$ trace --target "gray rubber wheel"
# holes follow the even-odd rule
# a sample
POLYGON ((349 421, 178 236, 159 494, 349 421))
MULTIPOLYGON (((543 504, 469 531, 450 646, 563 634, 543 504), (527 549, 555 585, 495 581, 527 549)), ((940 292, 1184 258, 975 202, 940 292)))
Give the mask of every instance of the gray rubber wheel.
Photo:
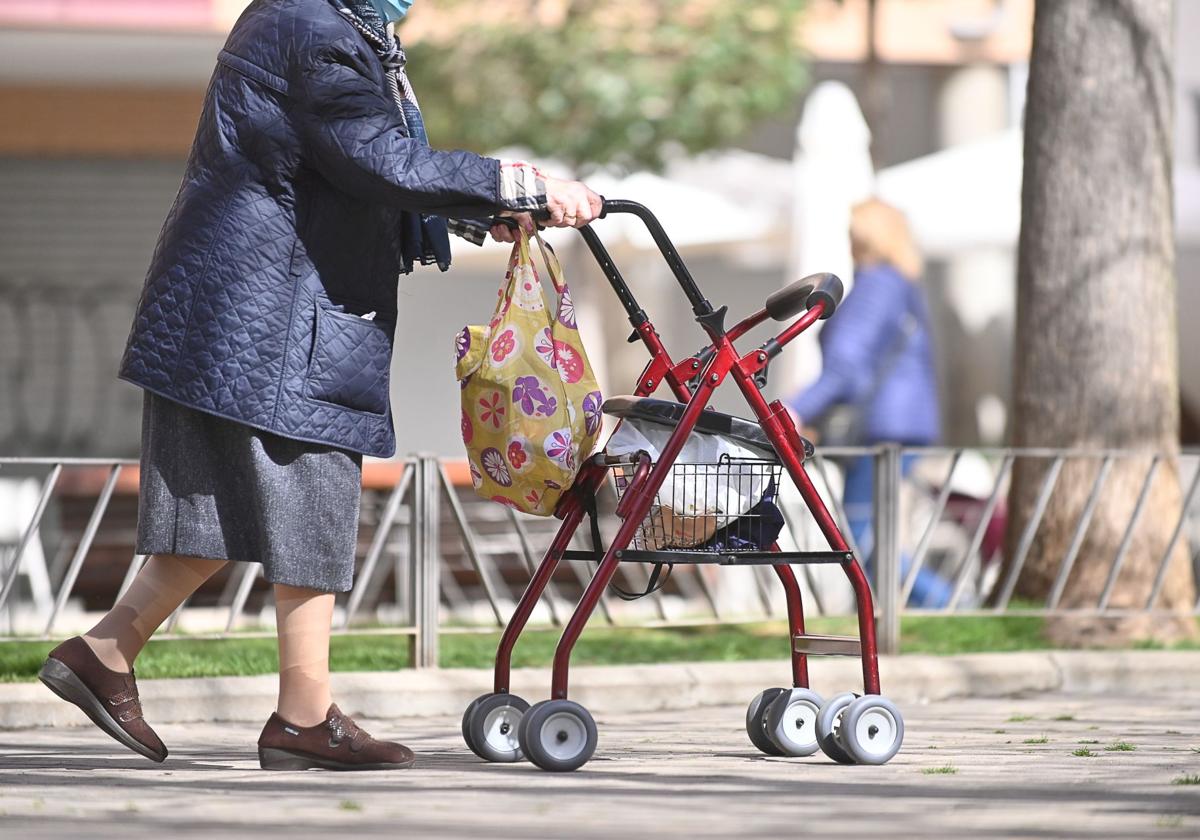
POLYGON ((900 749, 904 735, 904 725, 902 715, 892 702, 879 695, 865 695, 852 702, 842 715, 839 736, 840 744, 854 761, 860 764, 881 765, 890 760, 900 749))
POLYGON ((494 695, 490 693, 482 695, 471 702, 466 708, 462 717, 461 729, 463 740, 472 752, 476 752, 476 748, 473 743, 470 722, 472 716, 479 703, 485 699, 494 695))
POLYGON ((522 718, 519 730, 519 744, 527 758, 541 769, 554 772, 568 772, 579 768, 591 758, 597 746, 597 731, 595 723, 589 712, 579 704, 568 700, 547 700, 534 705, 522 718))
POLYGON ((529 709, 529 704, 520 697, 510 694, 491 694, 480 697, 469 706, 463 720, 464 739, 475 754, 486 761, 503 763, 520 761, 525 757, 519 744, 518 733, 520 722, 529 709))
POLYGON ((848 692, 835 696, 824 703, 817 716, 816 727, 818 744, 827 757, 841 764, 855 764, 854 760, 839 741, 838 735, 845 710, 857 697, 855 693, 848 692))
POLYGON ((765 720, 765 733, 783 755, 795 757, 810 756, 820 749, 817 734, 816 721, 823 704, 822 697, 808 688, 794 688, 781 693, 772 700, 766 711, 765 720))
POLYGON ((777 696, 786 693, 787 689, 776 687, 766 689, 755 696, 747 708, 746 719, 746 732, 753 745, 765 754, 773 756, 780 756, 784 754, 774 743, 766 733, 766 712, 770 704, 777 696))

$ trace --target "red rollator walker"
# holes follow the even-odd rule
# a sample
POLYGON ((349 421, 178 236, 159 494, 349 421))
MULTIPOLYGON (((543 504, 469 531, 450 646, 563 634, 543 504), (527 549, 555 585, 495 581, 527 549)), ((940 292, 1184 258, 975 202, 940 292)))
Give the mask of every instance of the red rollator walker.
POLYGON ((621 562, 655 563, 652 585, 663 565, 705 563, 733 566, 771 565, 785 589, 791 638, 791 688, 768 687, 749 702, 746 730, 753 745, 769 756, 808 756, 820 751, 839 764, 883 764, 898 752, 905 732, 900 711, 880 693, 873 605, 868 580, 803 467, 814 452, 779 401, 768 403, 761 393, 768 364, 787 344, 818 321, 830 317, 842 298, 842 282, 832 274, 811 275, 771 295, 763 307, 727 330, 725 305, 715 310, 697 286, 659 222, 645 206, 629 201, 607 200, 600 218, 617 213, 634 214, 646 225, 711 343, 695 355, 676 364, 592 228, 580 232, 624 307, 635 332, 651 356, 633 395, 606 401, 605 412, 673 428, 655 460, 643 450, 629 455, 597 454, 587 460, 554 514, 563 522, 510 619, 497 650, 493 692, 473 700, 463 715, 462 734, 473 753, 490 762, 514 762, 526 757, 542 770, 571 771, 587 763, 597 747, 597 728, 589 711, 569 699, 568 680, 571 651, 621 562), (767 546, 728 537, 732 531, 756 528, 754 516, 722 516, 722 502, 706 499, 694 516, 681 515, 668 499, 673 492, 726 492, 737 483, 777 486, 785 468, 829 544, 830 551, 781 552, 773 537, 767 546), (511 652, 560 560, 591 561, 603 557, 561 636, 554 658, 550 699, 531 705, 510 691, 511 652), (859 637, 818 636, 805 633, 801 591, 790 564, 835 563, 842 567, 856 596, 859 637), (863 694, 842 693, 826 701, 809 687, 807 660, 810 655, 857 655, 862 662, 863 694), (733 460, 723 454, 717 463, 687 464, 677 460, 692 433, 730 436, 763 457, 733 460), (599 542, 595 496, 610 473, 617 491, 620 528, 606 550, 599 542), (728 378, 732 378, 758 422, 705 410, 714 392, 728 378), (791 324, 749 353, 739 354, 734 342, 769 318, 791 324), (585 516, 591 517, 594 552, 568 549, 585 516), (664 383, 678 402, 649 398, 664 383), (689 528, 700 533, 685 540, 689 528))

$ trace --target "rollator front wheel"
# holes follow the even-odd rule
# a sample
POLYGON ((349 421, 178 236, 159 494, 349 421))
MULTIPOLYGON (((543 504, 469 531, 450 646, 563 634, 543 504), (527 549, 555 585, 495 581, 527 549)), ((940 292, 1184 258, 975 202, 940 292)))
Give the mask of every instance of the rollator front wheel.
POLYGON ((522 719, 529 709, 529 704, 520 697, 510 694, 487 694, 478 698, 469 705, 463 716, 462 729, 464 739, 470 749, 478 756, 486 761, 504 763, 520 761, 525 757, 519 744, 518 731, 522 719))
POLYGON ((597 731, 595 723, 589 712, 579 704, 568 700, 547 700, 534 705, 522 718, 518 734, 520 747, 532 763, 544 770, 556 772, 574 771, 583 765, 593 756, 597 743, 597 731))
POLYGON ((864 695, 848 705, 842 716, 839 738, 841 744, 852 759, 859 764, 882 765, 891 759, 900 750, 904 735, 904 725, 902 715, 893 703, 880 695, 864 695))
POLYGON ((783 755, 795 757, 810 756, 820 750, 816 722, 824 701, 817 693, 807 688, 794 688, 780 694, 773 699, 766 711, 765 722, 765 731, 767 735, 783 755))

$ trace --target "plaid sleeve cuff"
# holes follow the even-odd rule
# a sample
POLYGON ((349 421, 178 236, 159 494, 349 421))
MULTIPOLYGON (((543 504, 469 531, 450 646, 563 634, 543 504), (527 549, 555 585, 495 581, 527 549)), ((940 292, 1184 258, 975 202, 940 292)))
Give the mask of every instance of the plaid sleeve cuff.
POLYGON ((500 200, 508 210, 528 212, 547 209, 545 176, 533 165, 523 161, 500 160, 500 200))
POLYGON ((490 231, 490 225, 486 220, 476 219, 462 219, 452 218, 447 220, 447 227, 449 232, 475 245, 483 245, 490 231))
MULTIPOLYGON (((500 203, 508 210, 516 212, 529 212, 547 209, 545 177, 535 166, 526 162, 501 160, 500 168, 500 203)), ((482 219, 452 219, 447 220, 448 232, 476 245, 483 245, 490 231, 489 221, 482 219)))

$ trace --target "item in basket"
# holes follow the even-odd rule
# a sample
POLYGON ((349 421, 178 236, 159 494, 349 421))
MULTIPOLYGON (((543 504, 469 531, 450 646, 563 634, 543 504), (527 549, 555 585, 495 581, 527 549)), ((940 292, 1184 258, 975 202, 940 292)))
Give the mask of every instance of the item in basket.
MULTIPOLYGON (((722 525, 750 510, 761 498, 770 481, 770 471, 762 468, 764 455, 720 435, 692 432, 659 489, 656 500, 658 506, 680 517, 716 517, 712 530, 691 545, 703 543, 722 525)), ((656 463, 672 429, 626 417, 609 440, 605 450, 610 456, 630 455, 644 450, 656 463)), ((690 533, 702 534, 704 530, 697 525, 690 533)), ((662 528, 662 534, 672 533, 673 528, 662 528)))
POLYGON ((745 514, 732 521, 715 532, 709 540, 704 543, 703 549, 715 552, 761 551, 769 550, 779 537, 785 524, 782 513, 774 501, 778 495, 773 481, 764 493, 762 499, 745 514))
POLYGON ((654 506, 642 529, 646 550, 658 550, 674 548, 688 548, 703 544, 712 539, 717 531, 721 517, 717 513, 695 514, 678 514, 670 506, 654 506))

